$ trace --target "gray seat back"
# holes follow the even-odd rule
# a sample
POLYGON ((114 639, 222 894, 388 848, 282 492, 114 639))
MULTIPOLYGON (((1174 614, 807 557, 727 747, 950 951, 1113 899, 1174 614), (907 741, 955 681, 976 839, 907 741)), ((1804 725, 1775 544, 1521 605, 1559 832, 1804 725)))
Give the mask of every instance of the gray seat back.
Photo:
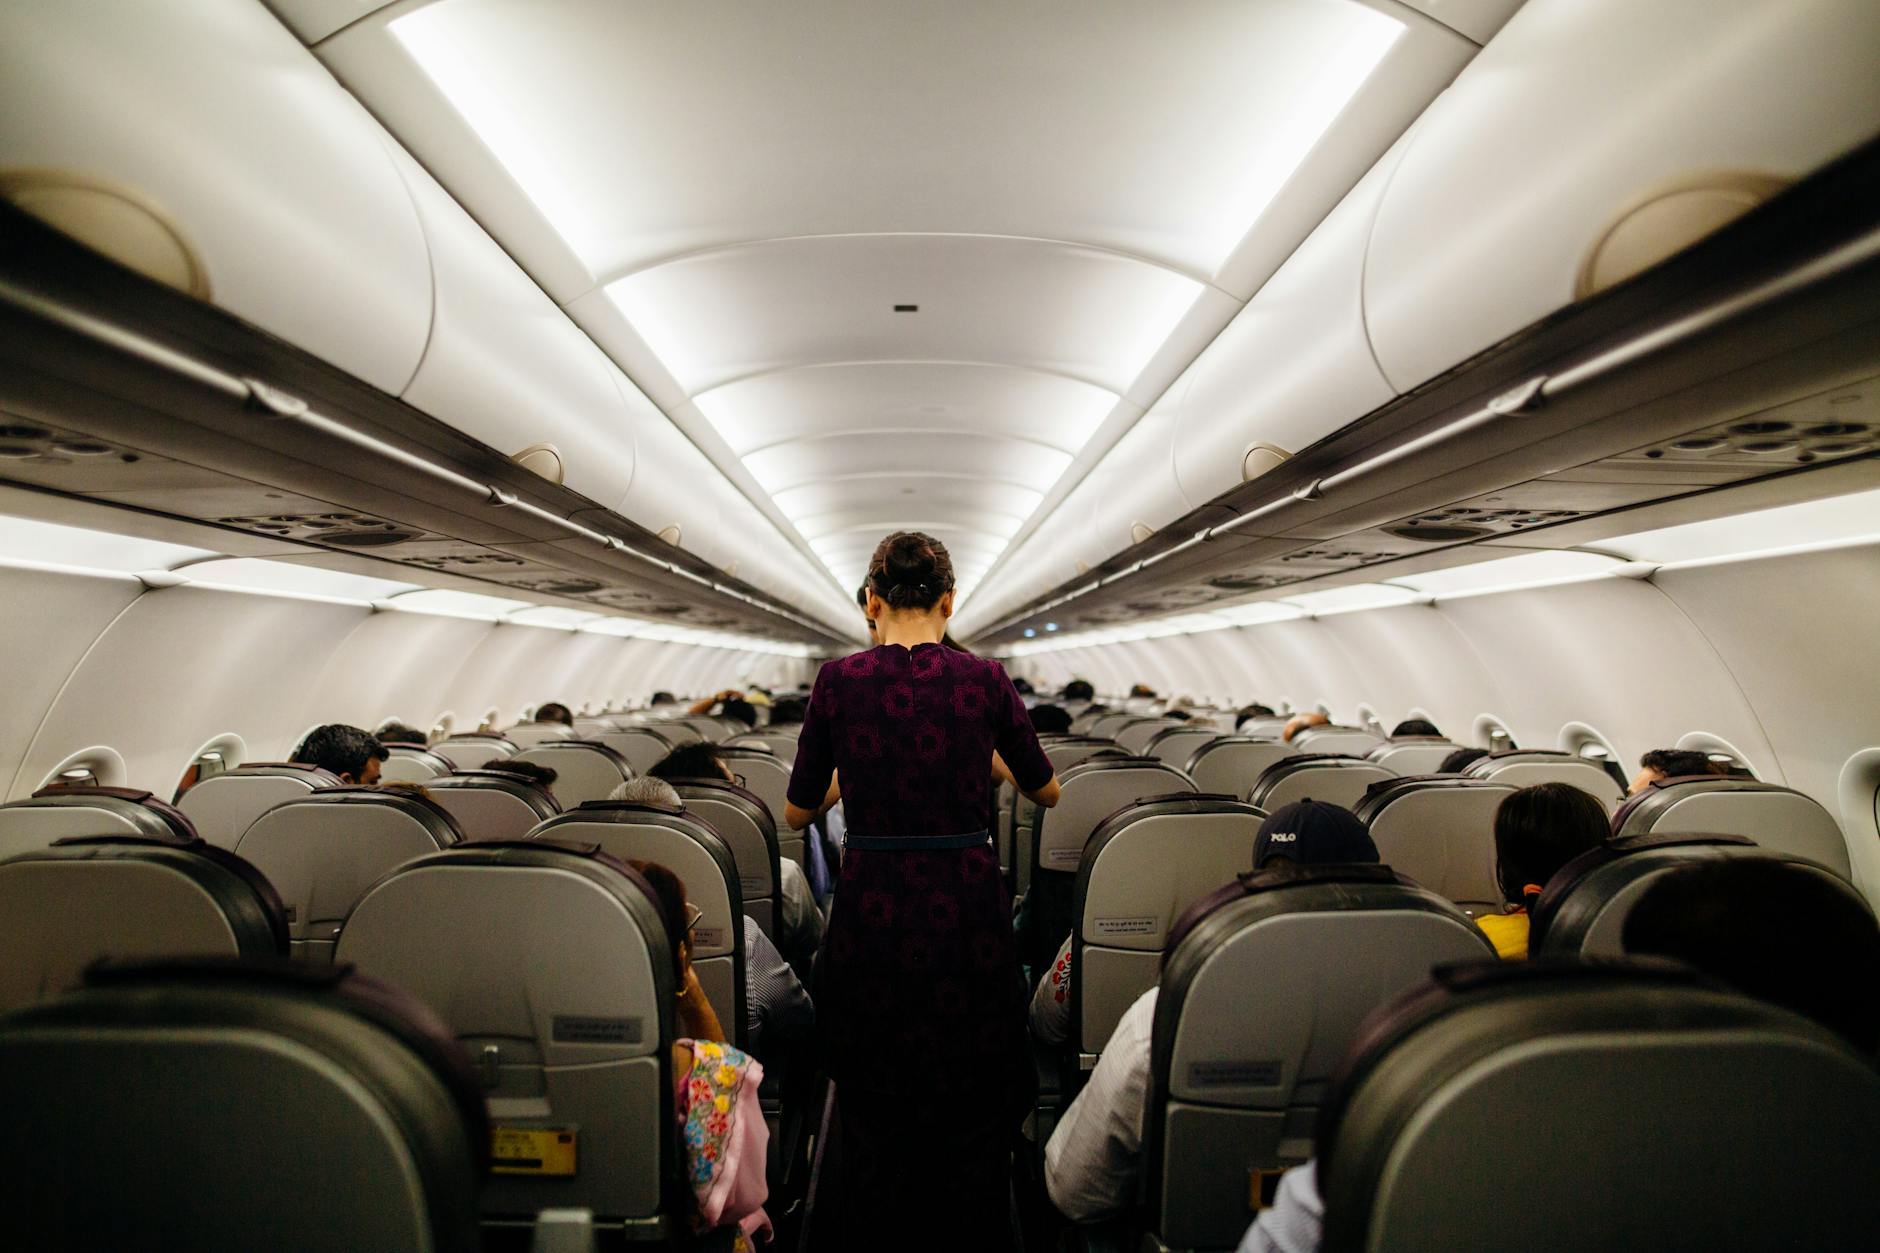
POLYGON ((287 916, 292 956, 317 963, 330 961, 337 936, 355 902, 378 879, 409 860, 459 842, 461 833, 444 809, 414 794, 370 787, 326 789, 276 806, 256 820, 237 842, 235 852, 262 873, 280 894, 287 916))
POLYGON ((1275 716, 1248 719, 1236 727, 1238 734, 1257 739, 1279 739, 1285 728, 1291 720, 1291 716, 1275 716))
POLYGON ((1688 866, 1727 859, 1746 858, 1792 863, 1833 882, 1833 887, 1871 912, 1866 902, 1846 878, 1815 861, 1778 849, 1766 848, 1739 834, 1649 833, 1617 836, 1565 865, 1534 904, 1530 921, 1530 951, 1606 958, 1624 955, 1623 931, 1630 912, 1651 885, 1666 874, 1688 866))
POLYGON ((1087 735, 1091 733, 1091 727, 1110 710, 1090 705, 1075 706, 1071 704, 1065 704, 1065 708, 1072 714, 1071 733, 1078 735, 1087 735))
POLYGON ((480 768, 499 758, 506 758, 520 751, 520 746, 501 734, 492 732, 464 732, 448 736, 432 745, 432 750, 446 757, 458 770, 480 768))
POLYGON ((140 790, 56 785, 39 790, 30 797, 0 806, 0 859, 48 848, 61 839, 101 836, 186 841, 198 838, 194 827, 179 810, 140 790))
POLYGON ((576 738, 593 738, 598 735, 619 730, 621 725, 612 718, 605 716, 596 717, 576 717, 573 721, 573 731, 576 738))
POLYGON ((1384 738, 1368 730, 1331 724, 1302 729, 1295 734, 1292 744, 1297 751, 1303 754, 1340 754, 1363 757, 1384 743, 1384 738))
POLYGON ((543 744, 574 739, 577 733, 569 725, 556 722, 533 722, 515 725, 505 732, 506 737, 524 751, 543 744))
POLYGON ((1395 779, 1396 775, 1384 768, 1359 758, 1335 755, 1299 755, 1284 758, 1267 767, 1258 777, 1249 792, 1249 801, 1270 813, 1288 804, 1307 799, 1339 805, 1355 811, 1371 785, 1395 779))
POLYGON ((200 841, 130 836, 71 839, 0 862, 0 1013, 77 988, 87 967, 100 959, 139 960, 178 956, 278 956, 287 952, 286 924, 279 900, 266 880, 238 856, 200 841))
POLYGON ((428 749, 412 745, 385 745, 389 755, 382 764, 380 782, 409 782, 427 784, 452 773, 454 764, 442 756, 428 749))
POLYGON ((1254 841, 1264 814, 1252 806, 1226 796, 1193 795, 1148 800, 1112 814, 1086 840, 1074 887, 1070 1046, 1084 1070, 1094 1065, 1124 1011, 1146 990, 1156 985, 1168 931, 1193 903, 1251 869, 1254 841))
POLYGON ((1068 876, 1077 874, 1087 840, 1104 820, 1124 807, 1152 796, 1195 792, 1194 784, 1184 773, 1154 759, 1134 757, 1093 757, 1060 773, 1060 798, 1056 807, 1036 812, 1037 840, 1033 857, 1034 884, 1039 871, 1068 876))
POLYGON ((1404 777, 1418 776, 1435 773, 1446 758, 1460 746, 1438 737, 1405 737, 1389 739, 1369 752, 1368 759, 1404 777))
POLYGON ((776 939, 781 887, 780 850, 776 826, 767 808, 753 793, 726 781, 705 779, 673 782, 688 812, 703 818, 729 847, 737 868, 744 914, 754 919, 767 936, 776 939))
POLYGON ((1578 969, 1516 962, 1452 972, 1368 1024, 1326 1118, 1318 1165, 1326 1250, 1464 1247, 1514 1219, 1562 1253, 1620 1248, 1742 1249, 1870 1247, 1880 1225, 1880 1194, 1872 1185, 1872 1164, 1880 1159, 1880 1070, 1828 1029, 1771 1004, 1719 989, 1677 969, 1578 969), (1546 1134, 1511 1132, 1511 1121, 1546 1134))
POLYGON ((750 745, 740 746, 720 745, 720 756, 730 770, 742 780, 740 786, 763 802, 777 826, 781 855, 806 868, 806 852, 803 832, 786 829, 783 825, 791 768, 773 754, 750 745))
POLYGON ((1155 717, 1146 717, 1131 720, 1115 730, 1112 736, 1123 749, 1132 755, 1145 755, 1149 743, 1161 730, 1186 726, 1182 721, 1155 717))
POLYGON ((1491 780, 1521 788, 1549 782, 1565 783, 1587 792, 1600 801, 1610 814, 1622 803, 1621 789, 1603 767, 1593 761, 1567 752, 1551 750, 1512 749, 1492 754, 1475 762, 1466 773, 1468 777, 1491 780))
POLYGON ((1808 795, 1782 786, 1746 779, 1704 776, 1660 781, 1629 799, 1614 817, 1615 835, 1713 833, 1746 836, 1769 849, 1812 860, 1851 881, 1851 863, 1846 840, 1834 815, 1808 795))
POLYGON ((379 882, 359 903, 341 939, 339 959, 405 988, 437 1009, 479 1068, 492 1124, 519 1142, 544 1132, 567 1129, 575 1136, 570 1157, 546 1170, 493 1174, 482 1191, 482 1209, 491 1219, 531 1218, 544 1207, 590 1207, 603 1225, 649 1239, 667 1233, 662 1209, 675 1166, 669 1043, 674 1037, 675 971, 658 901, 640 876, 594 848, 544 839, 512 844, 469 844, 420 858, 379 882))
POLYGON ((677 746, 692 743, 702 742, 706 737, 688 719, 676 716, 653 718, 646 724, 658 731, 677 746))
POLYGON ((702 740, 714 743, 720 743, 732 733, 723 720, 709 715, 683 715, 674 720, 680 724, 688 728, 702 740))
POLYGON ((723 748, 750 747, 769 752, 788 767, 793 766, 798 748, 798 734, 801 724, 789 724, 778 728, 761 728, 736 733, 727 738, 722 744, 723 748))
POLYGON ((592 802, 540 824, 528 838, 596 846, 616 859, 655 862, 673 871, 685 885, 687 898, 702 914, 691 936, 691 960, 701 985, 734 1043, 742 1047, 745 1037, 745 951, 743 947, 741 877, 731 848, 712 826, 697 814, 628 802, 592 802))
POLYGON ((10 1247, 38 1249, 178 1248, 220 1253, 259 1249, 398 1249, 469 1253, 479 1247, 475 1197, 488 1158, 490 1133, 465 1062, 429 1011, 397 990, 333 970, 326 981, 249 962, 94 972, 84 990, 0 1018, 0 1159, 16 1165, 0 1179, 10 1247))
POLYGON ((1212 741, 1223 737, 1224 733, 1218 729, 1177 722, 1165 727, 1152 736, 1143 749, 1143 754, 1157 759, 1178 769, 1184 769, 1190 759, 1199 748, 1212 741))
POLYGON ((1494 821, 1498 806, 1516 788, 1502 783, 1442 776, 1387 781, 1374 785, 1354 811, 1367 825, 1382 862, 1422 886, 1455 903, 1472 916, 1499 911, 1503 902, 1497 874, 1494 821))
POLYGON ((1091 721, 1082 733, 1103 738, 1114 738, 1115 732, 1131 722, 1138 720, 1145 716, 1125 709, 1116 709, 1112 708, 1099 715, 1091 721))
MULTIPOLYGON (((1012 789, 1011 793, 1012 841, 1009 882, 1015 896, 1022 896, 1030 890, 1032 868, 1035 863, 1035 843, 1038 806, 1012 789)), ((1060 779, 1071 767, 1096 757, 1114 758, 1127 755, 1110 739, 1086 736, 1058 736, 1040 739, 1041 747, 1060 779)))
POLYGON ((1147 1224, 1168 1248, 1233 1248, 1251 1220, 1249 1201, 1260 1175, 1301 1162, 1312 1154, 1315 1125, 1331 1078, 1368 1012, 1428 977, 1433 965, 1494 956, 1490 942, 1453 905, 1377 866, 1326 866, 1250 877, 1198 906, 1178 926, 1160 986, 1153 1025, 1150 1092, 1143 1158, 1148 1195, 1147 1224))
POLYGON ((561 812, 561 806, 545 788, 520 776, 506 774, 498 767, 462 772, 426 785, 431 799, 451 816, 466 841, 479 842, 521 840, 539 823, 561 812))
POLYGON ((626 760, 636 777, 645 775, 679 744, 679 740, 669 737, 655 726, 631 726, 620 729, 597 731, 582 737, 607 746, 626 760))
POLYGON ((563 808, 568 809, 590 801, 605 801, 616 787, 634 777, 632 768, 620 754, 600 743, 575 740, 549 740, 515 754, 511 761, 535 763, 554 769, 558 776, 549 789, 563 808))
POLYGON ((1268 766, 1296 755, 1292 746, 1278 741, 1239 736, 1214 738, 1198 746, 1184 763, 1178 763, 1195 781, 1197 788, 1204 792, 1233 795, 1245 799, 1268 766))
POLYGON ((321 768, 299 763, 251 763, 201 781, 179 799, 177 806, 190 820, 200 837, 221 848, 234 849, 241 836, 260 816, 276 805, 305 797, 316 790, 341 786, 339 779, 321 768))

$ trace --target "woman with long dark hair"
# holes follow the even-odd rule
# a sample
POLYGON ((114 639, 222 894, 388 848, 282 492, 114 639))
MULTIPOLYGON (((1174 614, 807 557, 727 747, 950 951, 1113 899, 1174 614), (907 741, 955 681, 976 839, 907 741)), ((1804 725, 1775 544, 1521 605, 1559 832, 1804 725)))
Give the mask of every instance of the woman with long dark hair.
POLYGON ((843 1247, 941 1247, 980 1250, 1010 1248, 1008 1149, 1033 1095, 1032 1061, 1025 1041, 1025 1000, 1004 888, 990 837, 989 771, 996 750, 1027 797, 1048 808, 1058 801, 1058 782, 1036 739, 1022 702, 999 663, 943 647, 955 582, 945 546, 927 535, 902 531, 884 538, 871 560, 866 600, 879 644, 823 666, 810 700, 788 794, 787 823, 800 830, 839 798, 844 804, 849 833, 816 990, 826 1063, 835 1082, 843 1171, 837 1241, 843 1247))

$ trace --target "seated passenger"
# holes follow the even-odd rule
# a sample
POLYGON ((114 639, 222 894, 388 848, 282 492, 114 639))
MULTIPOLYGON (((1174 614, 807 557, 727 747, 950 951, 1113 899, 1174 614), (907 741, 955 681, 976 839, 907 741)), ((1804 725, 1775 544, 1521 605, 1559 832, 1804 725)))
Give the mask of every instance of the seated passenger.
POLYGON ((498 771, 536 785, 549 791, 560 775, 555 769, 535 762, 497 758, 486 764, 482 769, 498 771))
POLYGON ((573 716, 571 710, 566 705, 556 702, 549 702, 536 709, 532 722, 544 724, 557 724, 573 728, 573 716))
MULTIPOLYGON (((1653 881, 1628 914, 1622 935, 1626 953, 1677 959, 1749 996, 1794 1010, 1845 1037, 1869 1057, 1880 1047, 1880 1002, 1849 990, 1872 987, 1880 977, 1880 928, 1862 906, 1817 874, 1786 863, 1752 859, 1728 859, 1677 868, 1653 881)), ((1314 1161, 1287 1171, 1279 1183, 1274 1204, 1262 1211, 1241 1242, 1236 1253, 1315 1253, 1321 1245, 1323 1210, 1314 1161)))
POLYGON ((1330 724, 1330 718, 1323 713, 1313 712, 1294 716, 1288 721, 1282 732, 1282 740, 1290 743, 1301 730, 1330 724))
POLYGON ((1724 774, 1728 772, 1702 751, 1675 749, 1660 749, 1647 752, 1640 758, 1640 769, 1631 782, 1628 795, 1636 795, 1652 785, 1668 778, 1724 774))
POLYGON ((769 725, 774 726, 794 725, 803 723, 807 707, 807 700, 799 695, 792 694, 776 698, 772 703, 769 725))
POLYGON ((1402 721, 1390 731, 1390 738, 1411 737, 1424 737, 1441 738, 1441 732, 1432 722, 1418 717, 1402 721))
POLYGON ((1132 686, 1128 696, 1133 699, 1154 699, 1157 695, 1156 691, 1147 685, 1138 683, 1132 686))
POLYGON ((1257 719, 1270 718, 1276 716, 1273 709, 1263 704, 1255 702, 1242 707, 1235 713, 1235 727, 1238 731, 1246 722, 1257 719))
POLYGON ((624 781, 614 787, 608 795, 608 801, 643 804, 671 810, 683 810, 683 801, 671 785, 664 779, 648 775, 624 781))
POLYGON ((1095 700, 1094 686, 1089 682, 1082 679, 1073 679, 1065 684, 1060 693, 1060 699, 1065 702, 1090 702, 1095 700))
MULTIPOLYGON (((1136 1198, 1150 1075, 1152 1030, 1159 989, 1151 988, 1122 1015, 1087 1084, 1063 1115, 1045 1150, 1045 1179, 1051 1200, 1066 1217, 1077 1223, 1091 1223, 1122 1214, 1136 1198)), ((1364 824, 1343 807, 1308 799, 1281 807, 1262 823, 1255 841, 1253 860, 1255 870, 1279 870, 1298 865, 1378 863, 1378 852, 1364 824)), ((1034 1031, 1038 1023, 1040 999, 1048 996, 1043 983, 1033 1003, 1034 1031)), ((1058 1038, 1068 1030, 1067 998, 1058 1038)), ((1059 963, 1055 963, 1047 981, 1057 975, 1059 963)), ((1063 977, 1071 977, 1066 959, 1063 977)), ((1054 988, 1048 998, 1058 1000, 1054 988)))
POLYGON ((395 744, 422 747, 428 747, 428 737, 420 730, 398 722, 391 722, 380 728, 376 733, 376 737, 383 746, 395 744))
POLYGON ((1441 762, 1436 773, 1445 774, 1461 774, 1467 771, 1473 764, 1489 755, 1489 750, 1477 747, 1457 748, 1449 753, 1441 762))
POLYGON ((670 691, 654 691, 649 701, 649 706, 658 707, 677 703, 674 695, 670 691))
POLYGON ((1039 704, 1030 708, 1028 712, 1034 731, 1041 734, 1050 733, 1064 734, 1070 731, 1072 719, 1068 711, 1057 705, 1051 704, 1039 704))
MULTIPOLYGON (((779 946, 798 972, 808 972, 823 936, 824 921, 802 867, 788 857, 780 860, 779 904, 776 924, 779 946)), ((738 780, 713 743, 699 742, 675 748, 651 768, 648 776, 655 780, 721 779, 735 784, 738 780)))
POLYGON ((1568 784, 1552 782, 1524 788, 1507 795, 1497 808, 1494 825, 1498 883, 1505 902, 1502 914, 1486 914, 1475 920, 1504 960, 1524 960, 1528 957, 1529 906, 1566 862, 1604 843, 1610 832, 1610 821, 1602 804, 1587 792, 1568 784))
POLYGON ((311 731, 296 748, 291 758, 293 762, 318 766, 339 778, 342 783, 366 786, 377 785, 383 762, 389 755, 382 743, 374 736, 360 728, 344 724, 326 724, 311 731))
POLYGON ((725 1042, 725 1033, 690 964, 690 934, 700 914, 685 898, 684 885, 670 869, 656 863, 631 859, 628 863, 654 888, 666 926, 678 984, 677 1007, 683 1037, 671 1044, 675 1120, 685 1172, 698 1208, 692 1223, 698 1233, 735 1225, 746 1242, 756 1232, 770 1233, 770 1222, 762 1207, 768 1196, 766 1171, 769 1136, 758 1093, 763 1077, 763 1064, 725 1042))
POLYGON ((726 689, 694 703, 689 709, 690 714, 696 716, 709 714, 716 705, 720 715, 734 718, 744 723, 745 727, 754 727, 757 721, 755 708, 745 697, 745 693, 738 689, 726 689))

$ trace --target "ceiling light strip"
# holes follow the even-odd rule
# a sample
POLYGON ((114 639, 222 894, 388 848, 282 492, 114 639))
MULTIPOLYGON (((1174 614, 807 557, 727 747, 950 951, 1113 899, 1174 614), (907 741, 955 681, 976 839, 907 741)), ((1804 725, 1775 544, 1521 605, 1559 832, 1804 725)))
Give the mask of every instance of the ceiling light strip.
MULTIPOLYGON (((1533 377, 1491 399, 1479 409, 1320 480, 1315 481, 1222 524, 1197 532, 1193 539, 1201 543, 1277 512, 1298 501, 1320 500, 1325 494, 1403 459, 1503 418, 1531 414, 1552 400, 1599 381, 1620 370, 1641 363, 1880 255, 1880 230, 1837 247, 1826 254, 1731 297, 1642 334, 1550 374, 1533 377)), ((987 631, 993 635, 1144 568, 1153 558, 1047 602, 1013 613, 987 631)))

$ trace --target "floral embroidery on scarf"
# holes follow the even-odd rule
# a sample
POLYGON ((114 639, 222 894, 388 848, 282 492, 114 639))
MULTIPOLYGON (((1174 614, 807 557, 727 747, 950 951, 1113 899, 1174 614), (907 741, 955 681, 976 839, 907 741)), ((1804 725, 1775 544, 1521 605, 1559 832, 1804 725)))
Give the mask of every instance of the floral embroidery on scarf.
POLYGON ((686 1104, 682 1133, 690 1166, 690 1184, 701 1195, 710 1188, 716 1169, 726 1155, 734 1111, 742 1081, 751 1064, 751 1058, 734 1048, 716 1042, 696 1041, 692 1043, 693 1065, 686 1082, 686 1104))

